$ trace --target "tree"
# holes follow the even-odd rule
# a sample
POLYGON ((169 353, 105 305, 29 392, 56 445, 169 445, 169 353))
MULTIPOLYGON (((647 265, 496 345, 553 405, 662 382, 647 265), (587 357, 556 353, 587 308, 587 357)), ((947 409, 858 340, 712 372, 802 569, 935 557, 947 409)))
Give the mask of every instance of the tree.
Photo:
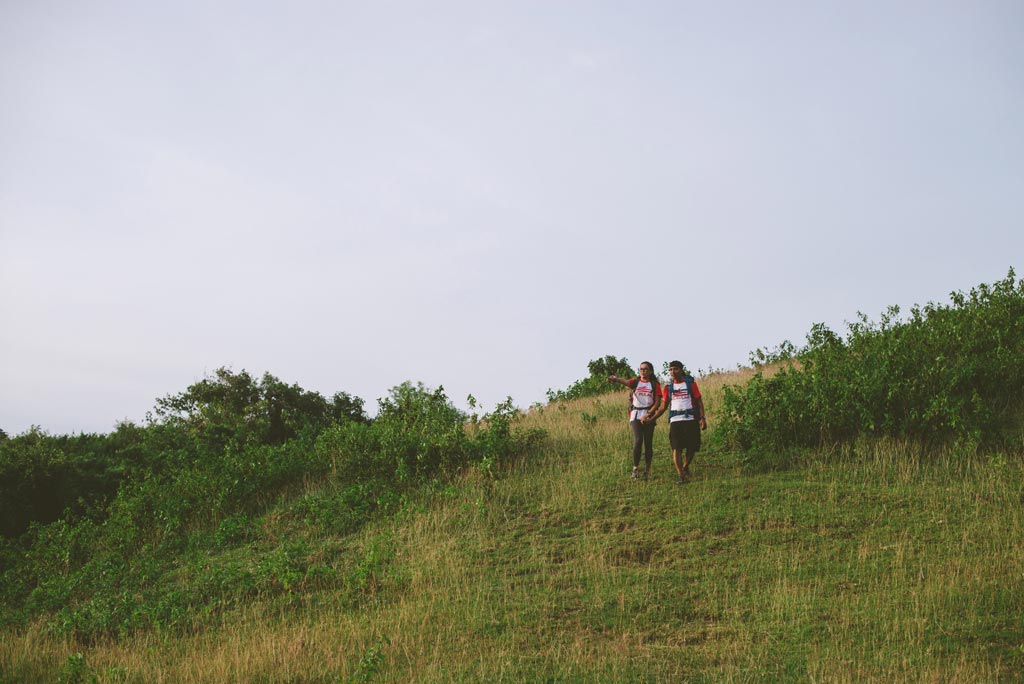
POLYGON ((332 423, 344 420, 366 422, 362 400, 342 392, 337 392, 329 402, 319 393, 304 390, 296 384, 289 385, 266 372, 259 382, 244 370, 236 373, 227 368, 219 368, 212 375, 190 386, 184 392, 158 399, 154 411, 158 422, 184 427, 212 448, 220 450, 230 439, 272 445, 281 444, 308 429, 320 430, 332 423))
POLYGON ((608 376, 615 375, 627 378, 633 376, 633 371, 626 357, 618 358, 610 355, 588 362, 589 376, 574 383, 564 390, 558 391, 548 390, 547 395, 549 402, 598 395, 617 390, 620 386, 611 384, 607 380, 608 376))

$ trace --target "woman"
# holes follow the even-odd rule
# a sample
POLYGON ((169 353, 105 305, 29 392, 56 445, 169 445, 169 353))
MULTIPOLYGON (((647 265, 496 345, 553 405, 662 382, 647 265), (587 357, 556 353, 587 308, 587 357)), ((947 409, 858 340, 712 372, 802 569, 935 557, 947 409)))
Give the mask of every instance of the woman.
POLYGON ((609 376, 608 380, 622 385, 632 390, 629 408, 629 423, 634 437, 633 452, 633 468, 631 478, 647 480, 650 474, 653 452, 653 435, 656 421, 642 421, 648 413, 657 409, 661 400, 661 393, 659 383, 655 377, 652 364, 645 360, 639 366, 639 377, 626 380, 613 375, 609 376), (639 469, 641 452, 642 448, 645 456, 645 470, 641 476, 639 469))

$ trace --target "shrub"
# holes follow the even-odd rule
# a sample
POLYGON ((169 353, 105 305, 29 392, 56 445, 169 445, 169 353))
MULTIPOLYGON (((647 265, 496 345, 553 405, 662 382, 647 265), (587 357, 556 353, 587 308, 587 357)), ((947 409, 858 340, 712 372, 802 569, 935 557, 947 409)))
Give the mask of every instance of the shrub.
POLYGON ((452 405, 441 386, 432 392, 421 383, 406 382, 390 390, 388 397, 379 401, 379 412, 372 425, 375 441, 380 450, 377 457, 385 459, 384 467, 399 481, 421 480, 443 472, 449 472, 467 463, 470 449, 464 429, 466 416, 452 405))
POLYGON ((139 461, 143 438, 141 428, 125 422, 109 435, 83 434, 75 436, 51 436, 36 427, 12 439, 0 440, 0 534, 11 539, 24 533, 32 522, 52 522, 66 515, 80 515, 90 509, 102 507, 113 497, 122 481, 129 476, 139 461))
POLYGON ((910 439, 935 448, 952 444, 969 447, 997 448, 1021 436, 1013 428, 1019 426, 1021 405, 1019 390, 1024 384, 1024 281, 1017 281, 1012 269, 1004 280, 972 289, 969 294, 951 293, 952 305, 914 306, 906 320, 900 320, 898 307, 889 307, 876 323, 860 313, 844 339, 820 323, 812 327, 805 346, 788 365, 769 378, 760 372, 744 386, 725 388, 722 431, 740 449, 780 449, 852 442, 862 436, 910 439))
POLYGON ((229 442, 279 445, 309 429, 318 431, 339 420, 366 421, 361 399, 338 391, 329 402, 320 393, 305 391, 297 385, 287 385, 268 373, 258 382, 245 371, 235 373, 226 368, 219 368, 212 376, 192 385, 184 392, 158 399, 152 420, 182 427, 213 453, 218 453, 229 442))
MULTIPOLYGON (((0 443, 11 492, 16 493, 53 472, 65 473, 80 493, 100 492, 76 514, 67 509, 49 524, 26 522, 27 532, 0 545, 0 623, 19 623, 43 614, 52 629, 86 642, 139 629, 177 629, 255 592, 288 593, 308 583, 332 582, 336 571, 313 556, 308 535, 351 533, 379 511, 395 510, 411 488, 435 481, 476 463, 492 472, 539 442, 542 432, 518 433, 512 426, 519 414, 509 399, 467 429, 467 417, 450 403, 441 387, 433 391, 420 384, 402 383, 381 400, 378 418, 369 422, 343 392, 327 403, 267 376, 258 384, 249 376, 223 373, 161 403, 161 414, 143 427, 124 425, 114 435, 56 438, 37 432, 0 443), (210 557, 232 557, 236 550, 251 560, 248 564, 209 565, 210 557), (114 493, 92 480, 94 464, 99 472, 116 474, 114 493), (281 411, 266 408, 282 396, 281 411)), ((18 505, 16 497, 2 505, 18 505)))
POLYGON ((608 382, 607 378, 611 375, 615 375, 625 378, 633 377, 634 372, 627 359, 608 355, 600 359, 592 360, 588 363, 589 376, 577 381, 564 390, 547 389, 547 398, 549 402, 595 396, 609 392, 621 390, 620 386, 608 382))

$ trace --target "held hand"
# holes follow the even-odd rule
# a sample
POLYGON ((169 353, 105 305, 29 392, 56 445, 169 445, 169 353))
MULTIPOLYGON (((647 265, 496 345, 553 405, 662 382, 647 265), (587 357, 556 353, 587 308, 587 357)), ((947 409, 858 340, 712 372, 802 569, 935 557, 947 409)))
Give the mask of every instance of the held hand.
POLYGON ((608 377, 608 381, 611 382, 616 382, 618 379, 616 375, 611 375, 609 376, 608 377))

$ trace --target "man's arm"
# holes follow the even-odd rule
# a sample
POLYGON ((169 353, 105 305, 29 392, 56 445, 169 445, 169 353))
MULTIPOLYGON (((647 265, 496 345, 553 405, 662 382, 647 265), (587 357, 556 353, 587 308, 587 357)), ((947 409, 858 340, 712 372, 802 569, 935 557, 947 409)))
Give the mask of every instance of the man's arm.
POLYGON ((648 410, 648 415, 658 410, 662 401, 662 397, 663 387, 659 383, 658 387, 658 391, 654 393, 654 402, 648 410))
POLYGON ((649 410, 642 420, 642 422, 647 422, 657 420, 665 411, 670 404, 671 400, 670 397, 663 400, 663 393, 667 392, 667 386, 662 386, 661 391, 656 397, 655 403, 654 407, 649 410))

